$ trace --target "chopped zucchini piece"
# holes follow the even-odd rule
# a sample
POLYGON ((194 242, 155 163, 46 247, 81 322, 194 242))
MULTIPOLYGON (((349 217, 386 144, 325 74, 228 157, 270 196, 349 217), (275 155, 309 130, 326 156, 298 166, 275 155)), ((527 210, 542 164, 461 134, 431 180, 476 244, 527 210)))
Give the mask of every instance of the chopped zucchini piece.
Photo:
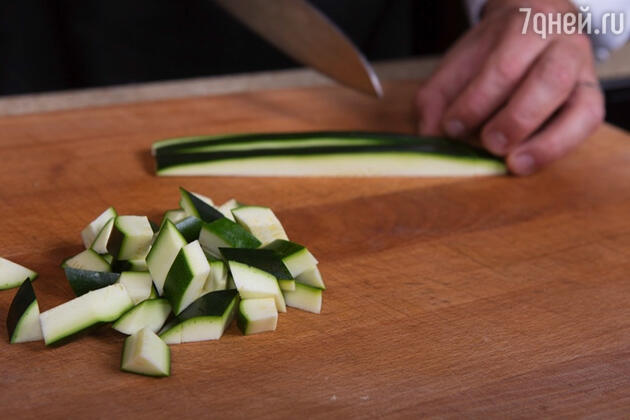
POLYGON ((118 282, 124 285, 135 306, 136 305, 150 298, 153 286, 152 278, 149 272, 137 272, 127 271, 121 273, 118 282))
POLYGON ((257 206, 241 206, 232 210, 236 222, 244 227, 251 233, 264 245, 272 242, 277 239, 289 240, 283 227, 278 219, 270 208, 257 206))
POLYGON ((174 224, 186 218, 187 216, 185 211, 181 209, 172 209, 174 210, 170 210, 166 211, 163 217, 162 224, 163 225, 166 220, 170 220, 174 224))
POLYGON ((263 298, 261 299, 245 299, 240 301, 237 321, 237 325, 244 335, 250 335, 275 330, 277 325, 278 313, 273 298, 263 298))
POLYGON ((260 269, 235 261, 228 261, 229 267, 237 289, 242 299, 248 299, 273 297, 275 301, 278 312, 286 312, 285 302, 277 280, 274 276, 260 269))
POLYGON ((188 342, 211 340, 215 340, 220 338, 233 319, 237 308, 238 294, 237 290, 223 290, 209 293, 202 296, 194 302, 185 310, 177 316, 178 322, 171 324, 160 333, 160 337, 168 344, 178 344, 188 342))
POLYGON ((116 330, 124 334, 132 335, 144 328, 148 328, 152 331, 156 333, 162 328, 171 311, 171 307, 166 299, 153 299, 151 300, 146 300, 131 309, 120 317, 112 326, 116 330))
POLYGON ((207 279, 210 271, 210 267, 208 262, 198 241, 195 241, 182 248, 176 257, 167 275, 164 285, 164 295, 169 301, 176 315, 182 312, 185 308, 199 297, 207 279))
POLYGON ((148 271, 148 267, 145 258, 139 258, 137 259, 133 259, 128 261, 129 266, 128 267, 128 271, 141 272, 143 272, 148 271))
POLYGON ((240 206, 240 204, 234 199, 230 199, 218 207, 218 209, 224 216, 232 221, 236 221, 232 213, 232 210, 240 206))
POLYGON ((211 255, 217 258, 221 256, 219 248, 223 247, 246 248, 257 248, 262 244, 255 237, 241 226, 233 222, 226 218, 222 218, 210 223, 204 224, 200 233, 199 240, 204 250, 211 255))
POLYGON ((170 375, 170 350, 167 344, 162 341, 155 333, 148 328, 145 328, 126 338, 124 343, 122 357, 121 370, 127 372, 156 377, 165 377, 170 375))
POLYGON ((10 343, 21 343, 25 342, 38 341, 43 339, 39 318, 40 313, 39 308, 32 285, 30 281, 24 281, 18 290, 10 306, 6 323, 10 343))
POLYGON ((324 283, 320 272, 317 266, 313 268, 305 271, 296 277, 296 281, 303 284, 325 290, 326 288, 324 283))
POLYGON ((210 273, 207 279, 203 289, 203 293, 208 293, 214 291, 220 290, 224 290, 227 288, 228 276, 228 269, 226 265, 223 261, 219 260, 209 260, 210 269, 210 273))
POLYGON ((165 280, 174 260, 182 247, 186 245, 187 242, 172 222, 166 221, 162 227, 146 259, 147 266, 152 277, 158 293, 162 295, 165 280))
POLYGON ((321 312, 322 298, 322 291, 321 289, 305 285, 297 282, 295 286, 295 291, 287 291, 283 292, 286 303, 287 306, 318 314, 321 312))
POLYGON ((113 207, 109 207, 95 219, 91 222, 88 225, 81 233, 82 238, 85 248, 90 248, 94 241, 96 237, 101 230, 110 219, 117 217, 117 212, 113 207))
POLYGON ((198 239, 203 222, 198 218, 194 216, 190 216, 176 223, 175 226, 182 235, 188 243, 198 239))
POLYGON ((180 187, 180 193, 181 197, 180 202, 181 207, 185 211, 187 216, 193 216, 198 218, 207 223, 210 223, 216 220, 224 217, 222 213, 214 207, 211 200, 199 194, 192 193, 180 187))
POLYGON ((100 323, 114 321, 133 306, 133 302, 122 284, 114 284, 103 288, 92 291, 40 314, 40 320, 42 331, 46 345, 52 345, 90 327, 100 323))
POLYGON ((19 286, 27 279, 32 281, 36 279, 38 275, 36 272, 20 265, 4 258, 0 257, 0 290, 5 290, 19 286))
POLYGON ((98 233, 91 245, 90 248, 99 254, 103 255, 108 253, 107 248, 107 244, 114 224, 115 218, 111 218, 102 228, 98 233))
POLYGON ((306 247, 303 246, 296 243, 284 240, 277 240, 263 247, 266 249, 270 249, 276 252, 283 262, 293 277, 297 277, 304 272, 315 267, 318 262, 306 247))
POLYGON ((220 252, 226 260, 237 261, 253 267, 258 268, 271 274, 277 279, 281 289, 291 291, 295 289, 295 280, 275 251, 268 249, 251 249, 229 248, 220 248, 220 252))
POLYGON ((107 250, 109 254, 113 255, 115 260, 124 261, 146 257, 152 242, 154 233, 151 224, 146 216, 119 216, 115 219, 114 224, 107 246, 107 250))
POLYGON ((76 296, 81 296, 91 291, 115 284, 121 275, 117 273, 86 270, 65 266, 64 271, 67 279, 76 296))
POLYGON ((67 259, 62 264, 62 268, 68 267, 83 270, 102 272, 112 272, 111 266, 106 259, 93 250, 91 249, 86 249, 75 256, 67 259))

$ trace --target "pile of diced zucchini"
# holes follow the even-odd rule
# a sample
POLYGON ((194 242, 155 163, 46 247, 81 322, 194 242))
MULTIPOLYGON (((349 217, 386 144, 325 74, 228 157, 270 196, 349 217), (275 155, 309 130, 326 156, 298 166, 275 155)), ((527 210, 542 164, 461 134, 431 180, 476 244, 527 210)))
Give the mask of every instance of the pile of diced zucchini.
POLYGON ((278 312, 287 312, 286 306, 320 314, 325 286, 314 257, 307 248, 289 240, 283 227, 271 209, 266 207, 243 205, 232 199, 217 207, 210 198, 180 188, 180 209, 166 211, 159 227, 144 216, 119 215, 114 208, 108 208, 80 233, 86 249, 61 263, 76 298, 41 313, 31 283, 38 273, 0 257, 0 290, 20 286, 8 313, 7 327, 11 343, 44 340, 46 345, 58 345, 70 339, 78 333, 96 325, 111 322, 114 329, 128 336, 124 342, 121 370, 152 376, 168 376, 170 372, 170 344, 219 339, 235 318, 238 328, 246 335, 276 330, 278 312))

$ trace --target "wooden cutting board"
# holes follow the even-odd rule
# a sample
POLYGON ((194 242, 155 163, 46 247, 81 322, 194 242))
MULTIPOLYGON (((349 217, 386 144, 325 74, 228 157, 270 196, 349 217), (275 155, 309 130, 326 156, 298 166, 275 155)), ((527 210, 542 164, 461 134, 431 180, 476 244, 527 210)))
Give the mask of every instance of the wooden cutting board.
POLYGON ((172 346, 172 377, 155 380, 118 371, 123 336, 107 327, 53 350, 40 343, 9 345, 6 338, 6 314, 15 290, 0 292, 0 409, 2 418, 181 418, 288 418, 417 417, 522 417, 599 415, 608 418, 630 413, 630 136, 605 126, 571 157, 532 178, 430 179, 314 179, 158 178, 153 175, 149 146, 159 138, 209 133, 342 129, 413 132, 414 123, 412 101, 416 83, 387 85, 388 98, 380 103, 339 88, 302 89, 172 101, 0 119, 0 254, 39 271, 40 277, 34 284, 42 311, 73 297, 59 263, 81 250, 79 230, 110 204, 124 214, 145 214, 158 221, 164 210, 177 206, 179 185, 208 195, 220 202, 232 198, 274 207, 292 239, 307 244, 319 259, 327 287, 321 316, 294 310, 280 316, 277 332, 243 338, 234 325, 220 341, 172 346))

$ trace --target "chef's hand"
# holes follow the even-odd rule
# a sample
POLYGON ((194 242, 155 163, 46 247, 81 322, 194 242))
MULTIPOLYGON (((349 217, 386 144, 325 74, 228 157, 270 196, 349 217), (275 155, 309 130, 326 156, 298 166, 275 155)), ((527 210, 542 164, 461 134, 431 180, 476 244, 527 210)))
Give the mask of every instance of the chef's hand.
POLYGON ((463 139, 480 138, 483 146, 495 155, 507 157, 508 168, 516 175, 529 175, 565 155, 585 139, 602 123, 604 116, 604 102, 594 67, 594 58, 587 35, 550 35, 545 39, 533 32, 530 23, 527 34, 522 34, 526 14, 519 12, 519 7, 531 7, 533 12, 578 13, 569 0, 490 0, 487 4, 482 21, 459 41, 447 54, 439 67, 418 92, 419 130, 421 135, 435 135, 445 133, 452 137, 463 139))

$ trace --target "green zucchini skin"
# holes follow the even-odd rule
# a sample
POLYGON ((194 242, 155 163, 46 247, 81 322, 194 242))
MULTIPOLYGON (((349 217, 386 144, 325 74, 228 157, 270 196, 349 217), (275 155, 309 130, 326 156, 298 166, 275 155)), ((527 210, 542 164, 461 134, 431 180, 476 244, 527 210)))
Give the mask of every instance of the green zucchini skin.
POLYGON ((225 217, 221 212, 199 198, 194 194, 180 187, 180 190, 183 198, 184 198, 190 202, 196 210, 198 218, 202 220, 203 222, 210 223, 214 221, 225 217))
POLYGON ((174 224, 176 228, 179 231, 188 243, 198 239, 203 224, 202 220, 194 216, 190 216, 174 224))
POLYGON ((85 270, 69 267, 65 267, 64 270, 67 279, 76 296, 80 296, 94 290, 108 286, 117 282, 121 274, 113 272, 102 272, 85 270))
POLYGON ((251 266, 255 267, 268 273, 274 276, 279 280, 293 280, 293 277, 280 258, 275 250, 269 249, 255 249, 233 248, 219 248, 220 252, 227 261, 236 261, 251 266))
POLYGON ((203 295, 192 303, 176 317, 180 322, 199 317, 219 317, 223 315, 238 295, 238 290, 219 290, 203 295))
POLYGON ((36 304, 36 297, 31 282, 26 278, 20 286, 10 306, 6 322, 6 324, 10 342, 14 342, 14 334, 22 317, 29 308, 35 301, 36 304))
POLYGON ((286 148, 284 144, 304 141, 304 145, 308 146, 310 142, 320 140, 330 140, 333 144, 335 140, 344 145, 363 145, 367 144, 384 145, 395 145, 414 144, 421 140, 425 142, 436 142, 447 139, 436 137, 427 137, 421 138, 404 134, 352 131, 322 131, 318 132, 304 132, 270 133, 223 135, 192 137, 159 141, 153 144, 153 152, 155 156, 180 153, 185 153, 206 147, 251 144, 253 149, 257 143, 277 143, 277 148, 286 148))

